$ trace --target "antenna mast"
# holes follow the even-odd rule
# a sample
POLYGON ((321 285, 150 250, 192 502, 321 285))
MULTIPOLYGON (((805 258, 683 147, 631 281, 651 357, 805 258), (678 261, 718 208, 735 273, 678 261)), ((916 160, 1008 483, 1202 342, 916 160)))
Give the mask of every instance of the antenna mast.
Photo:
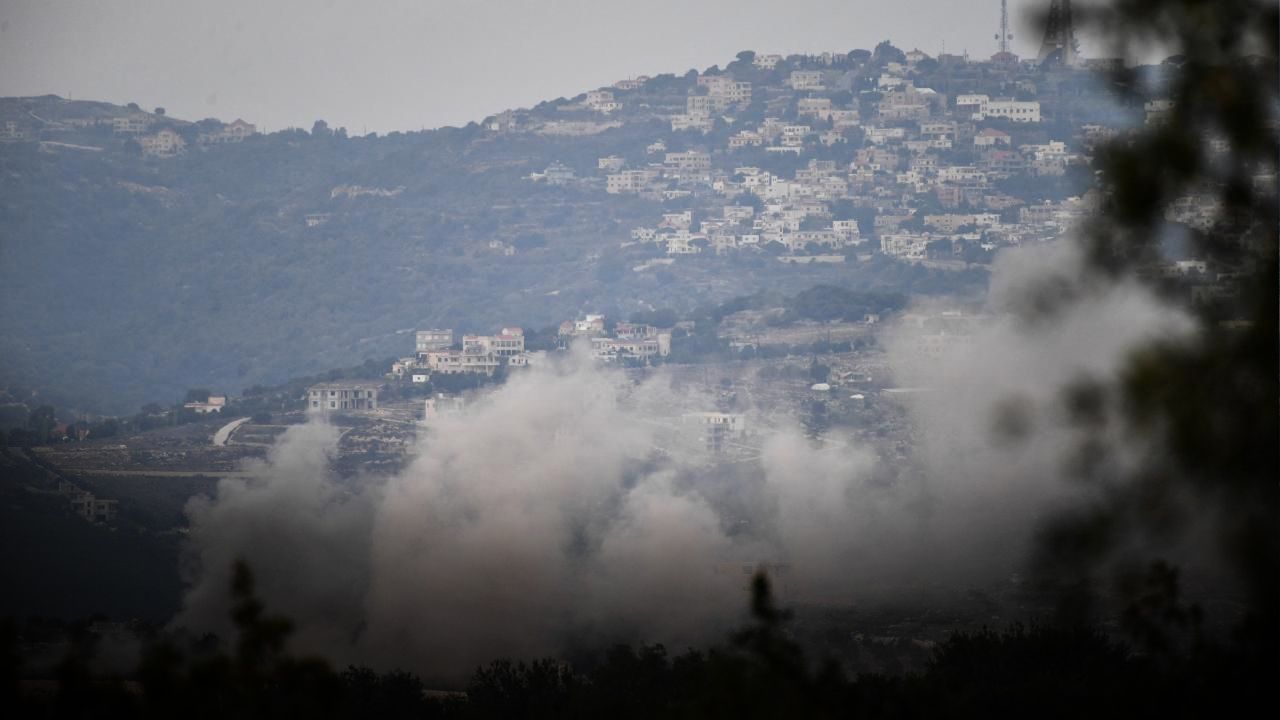
POLYGON ((1001 12, 1000 31, 995 37, 998 41, 998 53, 1005 54, 1009 53, 1010 42, 1014 36, 1009 32, 1008 19, 1007 0, 1001 0, 1001 12))

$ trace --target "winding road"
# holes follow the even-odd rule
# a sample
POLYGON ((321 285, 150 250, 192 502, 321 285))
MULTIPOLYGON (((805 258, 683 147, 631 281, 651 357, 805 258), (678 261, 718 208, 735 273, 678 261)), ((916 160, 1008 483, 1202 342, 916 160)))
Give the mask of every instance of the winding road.
POLYGON ((214 446, 225 446, 233 432, 241 425, 247 422, 251 418, 245 417, 231 421, 215 432, 212 442, 214 446))

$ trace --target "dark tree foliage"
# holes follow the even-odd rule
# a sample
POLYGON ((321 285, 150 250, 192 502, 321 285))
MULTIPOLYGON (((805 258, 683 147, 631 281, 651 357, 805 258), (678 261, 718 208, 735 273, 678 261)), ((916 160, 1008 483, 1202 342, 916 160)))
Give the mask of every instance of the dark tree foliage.
POLYGON ((383 673, 355 665, 336 673, 323 659, 295 657, 285 650, 291 623, 267 612, 254 593, 249 569, 241 563, 235 569, 232 587, 236 642, 228 649, 214 636, 181 643, 165 636, 151 646, 132 675, 132 689, 119 678, 93 676, 88 669, 97 644, 86 623, 73 629, 69 651, 56 669, 53 690, 23 684, 15 627, 0 623, 0 707, 10 717, 91 718, 239 717, 394 718, 787 718, 842 717, 891 718, 1029 716, 1055 718, 1200 717, 1241 712, 1262 688, 1249 688, 1250 675, 1220 656, 1202 654, 1193 662, 1174 666, 1137 654, 1094 629, 1033 626, 955 634, 939 646, 923 672, 901 676, 867 675, 850 678, 831 660, 807 657, 792 635, 789 613, 775 605, 767 576, 760 571, 752 581, 751 622, 721 646, 671 657, 663 646, 615 646, 579 668, 553 658, 524 662, 502 659, 477 669, 463 691, 432 691, 416 676, 399 670, 383 673))
MULTIPOLYGON (((1275 3, 1252 0, 1119 0, 1084 16, 1092 26, 1110 34, 1117 55, 1127 55, 1157 41, 1177 54, 1160 68, 1163 95, 1174 103, 1166 122, 1150 125, 1106 147, 1098 157, 1105 200, 1087 232, 1090 273, 1069 287, 1041 288, 1034 321, 1049 321, 1065 305, 1089 293, 1105 278, 1138 278, 1192 312, 1198 326, 1190 337, 1154 343, 1131 356, 1118 382, 1081 382, 1066 393, 1070 409, 1085 435, 1077 474, 1096 491, 1089 505, 1054 516, 1045 526, 1038 565, 1041 578, 1063 591, 1065 617, 1086 620, 1104 595, 1122 599, 1124 622, 1144 650, 1179 662, 1198 663, 1265 683, 1274 681, 1277 671, 1280 547, 1277 459, 1278 422, 1277 279, 1277 34, 1280 21, 1275 3), (1216 275, 1212 303, 1195 302, 1183 289, 1161 285, 1159 267, 1166 208, 1186 195, 1217 199, 1222 209, 1212 227, 1192 234, 1193 247, 1216 275), (1208 619, 1237 628, 1228 638, 1200 638, 1201 610, 1180 599, 1179 578, 1208 566, 1217 592, 1242 602, 1238 614, 1208 619), (1140 453, 1136 462, 1116 463, 1117 437, 1123 433, 1128 450, 1140 453), (1193 540, 1209 561, 1179 550, 1193 540)), ((1123 70, 1114 78, 1124 100, 1137 104, 1151 95, 1150 76, 1123 70)))
POLYGON ((861 321, 866 314, 889 313, 904 308, 907 299, 901 293, 891 293, 858 291, 832 286, 816 286, 800 293, 786 303, 786 319, 802 319, 820 321, 861 321))

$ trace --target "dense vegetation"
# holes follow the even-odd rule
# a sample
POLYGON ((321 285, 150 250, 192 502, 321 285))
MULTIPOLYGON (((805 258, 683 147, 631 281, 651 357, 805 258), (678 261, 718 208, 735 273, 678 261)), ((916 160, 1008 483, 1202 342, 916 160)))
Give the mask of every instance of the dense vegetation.
POLYGON ((16 647, 20 631, 11 625, 0 626, 0 706, 25 717, 78 718, 144 717, 499 718, 704 718, 858 717, 877 718, 971 717, 1123 718, 1234 715, 1268 700, 1270 669, 1248 664, 1226 647, 1206 642, 1189 655, 1141 654, 1090 627, 1013 627, 955 634, 937 648, 925 670, 900 676, 868 675, 849 677, 837 665, 807 655, 790 637, 787 613, 774 606, 764 574, 755 576, 750 624, 716 648, 670 655, 662 646, 616 646, 578 667, 550 659, 528 663, 499 660, 476 670, 462 693, 430 693, 422 679, 404 671, 379 672, 358 666, 337 672, 321 658, 301 658, 288 653, 289 620, 269 614, 255 595, 252 574, 241 564, 233 576, 235 637, 230 645, 210 637, 193 641, 157 635, 127 678, 137 684, 128 690, 123 676, 95 681, 88 670, 97 641, 87 625, 75 631, 65 659, 58 665, 56 691, 40 694, 23 685, 16 647))

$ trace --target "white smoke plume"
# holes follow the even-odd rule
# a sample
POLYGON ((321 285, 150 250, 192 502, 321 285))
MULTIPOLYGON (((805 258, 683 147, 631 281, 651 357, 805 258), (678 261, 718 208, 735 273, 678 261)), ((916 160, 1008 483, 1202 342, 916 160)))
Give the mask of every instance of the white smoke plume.
MULTIPOLYGON (((741 566, 762 561, 787 563, 797 599, 843 602, 920 583, 979 583, 1011 573, 1023 559, 1038 512, 1073 491, 1058 471, 1072 438, 1054 415, 1055 392, 1082 373, 1111 374, 1127 350, 1158 335, 1185 331, 1186 322, 1134 286, 1117 286, 1070 307, 1057 322, 1037 325, 1002 316, 927 358, 920 354, 920 331, 904 325, 889 340, 889 354, 902 384, 933 388, 909 401, 918 439, 909 472, 877 473, 874 449, 832 440, 818 447, 793 428, 763 439, 758 471, 737 490, 763 512, 747 533, 699 485, 700 465, 673 443, 668 421, 682 410, 707 410, 709 401, 673 391, 664 377, 630 388, 621 372, 596 366, 583 355, 521 373, 462 413, 444 417, 420 439, 410 466, 393 478, 338 481, 327 468, 338 431, 314 423, 290 429, 264 462, 251 466, 253 481, 223 480, 214 498, 191 503, 190 588, 177 626, 227 631, 227 571, 236 556, 249 560, 268 606, 297 623, 296 647, 344 661, 410 669, 432 678, 457 678, 496 657, 531 658, 617 641, 663 642, 676 648, 720 640, 746 609, 741 566), (1044 411, 1020 443, 1003 445, 991 437, 993 410, 1012 399, 1044 411)), ((1079 274, 1079 257, 1057 250, 1008 253, 992 273, 991 308, 1016 300, 1018 288, 1043 279, 1046 268, 1079 274)))

